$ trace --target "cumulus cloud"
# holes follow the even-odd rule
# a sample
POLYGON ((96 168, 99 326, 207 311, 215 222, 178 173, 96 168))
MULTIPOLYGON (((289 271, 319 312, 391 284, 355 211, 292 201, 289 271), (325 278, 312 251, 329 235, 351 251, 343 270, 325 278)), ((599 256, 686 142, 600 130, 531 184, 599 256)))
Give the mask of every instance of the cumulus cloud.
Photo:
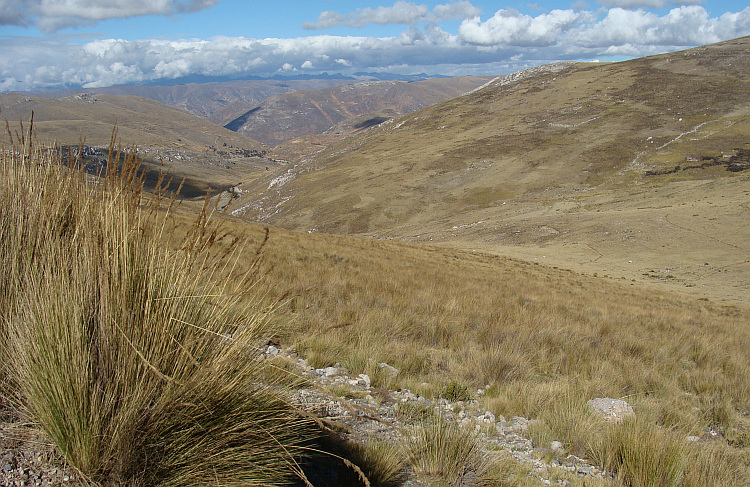
POLYGON ((576 34, 576 42, 583 47, 604 48, 613 49, 630 45, 629 53, 638 51, 637 46, 686 46, 706 44, 750 34, 750 6, 737 13, 726 13, 717 18, 710 18, 708 13, 702 6, 684 6, 670 10, 666 15, 661 17, 655 14, 641 10, 634 11, 616 8, 610 9, 603 19, 576 34))
POLYGON ((698 5, 703 3, 703 0, 683 0, 679 1, 671 0, 600 0, 599 3, 607 7, 630 9, 645 8, 656 8, 658 9, 665 8, 671 5, 698 5))
POLYGON ((446 4, 437 5, 431 10, 425 5, 420 5, 410 2, 399 0, 393 6, 383 7, 358 9, 352 13, 342 14, 331 11, 325 11, 320 14, 317 22, 305 22, 302 27, 309 30, 324 29, 343 25, 351 27, 363 27, 369 24, 385 25, 390 24, 401 24, 405 25, 421 23, 437 22, 446 20, 463 19, 479 15, 482 10, 472 5, 469 1, 462 1, 446 4))
POLYGON ((750 35, 750 6, 739 12, 713 17, 701 6, 682 6, 660 15, 641 10, 611 9, 602 12, 559 10, 532 16, 502 9, 484 21, 476 17, 465 20, 454 34, 432 23, 422 28, 412 25, 399 35, 390 37, 339 36, 323 35, 286 39, 258 39, 220 36, 209 39, 166 40, 162 39, 125 40, 119 39, 99 39, 81 44, 79 40, 61 36, 41 38, 0 38, 0 91, 29 90, 68 86, 94 87, 174 79, 194 75, 234 77, 323 72, 353 74, 359 71, 387 71, 406 74, 418 72, 448 75, 475 74, 504 74, 540 64, 562 60, 605 60, 653 54, 750 35))
POLYGON ((93 25, 99 21, 108 19, 149 15, 165 15, 198 11, 216 4, 220 0, 0 0, 0 25, 26 25, 35 24, 42 32, 52 32, 68 27, 87 25, 93 25))
POLYGON ((483 23, 478 17, 463 21, 459 29, 459 35, 468 43, 487 46, 495 45, 540 46, 549 45, 557 41, 560 35, 584 23, 596 20, 591 12, 576 12, 572 10, 556 10, 533 17, 510 10, 499 10, 493 17, 483 23))

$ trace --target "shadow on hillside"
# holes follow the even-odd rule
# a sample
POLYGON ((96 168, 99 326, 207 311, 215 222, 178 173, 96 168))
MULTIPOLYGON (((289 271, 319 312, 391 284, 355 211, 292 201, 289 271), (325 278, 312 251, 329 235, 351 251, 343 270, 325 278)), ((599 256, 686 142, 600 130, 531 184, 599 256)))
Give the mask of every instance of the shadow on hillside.
MULTIPOLYGON (((203 199, 206 195, 213 196, 229 189, 229 185, 212 185, 205 181, 200 181, 180 174, 170 173, 162 164, 147 160, 141 160, 138 176, 143 178, 145 191, 154 192, 160 182, 168 195, 179 190, 180 199, 203 199)), ((68 165, 72 160, 78 160, 84 164, 86 173, 99 177, 106 172, 109 158, 109 150, 85 146, 81 148, 77 146, 62 146, 60 150, 63 162, 68 165)), ((117 163, 119 173, 128 154, 123 150, 119 155, 117 163)))

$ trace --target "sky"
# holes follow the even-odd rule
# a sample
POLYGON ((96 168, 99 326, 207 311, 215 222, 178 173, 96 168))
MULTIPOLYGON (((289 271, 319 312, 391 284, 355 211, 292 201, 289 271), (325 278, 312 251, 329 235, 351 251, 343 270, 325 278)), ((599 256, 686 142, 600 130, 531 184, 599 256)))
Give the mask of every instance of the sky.
POLYGON ((168 84, 199 76, 235 79, 262 77, 375 72, 453 76, 462 75, 502 75, 535 66, 560 61, 615 61, 674 51, 743 36, 750 35, 750 7, 747 0, 478 0, 443 1, 297 0, 0 0, 0 92, 155 83, 168 84))

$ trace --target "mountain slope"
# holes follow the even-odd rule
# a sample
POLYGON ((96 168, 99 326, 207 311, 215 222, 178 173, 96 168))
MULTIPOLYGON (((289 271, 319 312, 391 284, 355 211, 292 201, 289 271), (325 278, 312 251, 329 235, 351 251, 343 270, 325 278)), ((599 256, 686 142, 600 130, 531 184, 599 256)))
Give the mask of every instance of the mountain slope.
POLYGON ((462 94, 488 81, 491 77, 455 77, 412 82, 396 81, 370 81, 334 87, 322 90, 302 90, 270 97, 258 106, 240 116, 224 126, 239 133, 273 146, 303 135, 318 134, 347 119, 384 110, 392 110, 399 114, 407 113, 462 94))
MULTIPOLYGON (((237 134, 189 113, 141 97, 109 95, 78 95, 62 98, 35 98, 9 93, 0 95, 0 113, 9 123, 12 131, 18 131, 18 121, 28 122, 34 113, 34 127, 41 143, 55 143, 61 146, 76 146, 84 139, 87 146, 105 148, 109 145, 113 127, 117 127, 119 139, 125 145, 136 145, 148 164, 155 165, 163 163, 176 178, 190 177, 188 195, 197 196, 204 193, 209 187, 217 189, 232 186, 278 164, 261 157, 268 151, 265 145, 237 134)), ((8 136, 6 132, 0 138, 0 142, 8 143, 8 136)))
POLYGON ((750 272, 750 229, 746 224, 750 194, 748 158, 750 151, 750 37, 681 52, 612 64, 576 64, 554 65, 500 78, 477 91, 421 110, 337 144, 253 188, 254 194, 236 213, 293 229, 369 235, 482 249, 635 279, 706 288, 746 299, 750 272))
MULTIPOLYGON (((328 78, 324 79, 290 80, 250 80, 184 84, 168 86, 119 86, 85 89, 86 93, 94 95, 99 94, 142 96, 164 104, 190 112, 214 123, 224 125, 257 105, 270 96, 302 89, 312 90, 353 83, 353 79, 343 79, 328 78)), ((29 96, 61 98, 81 93, 81 89, 73 90, 46 92, 30 92, 29 96)))

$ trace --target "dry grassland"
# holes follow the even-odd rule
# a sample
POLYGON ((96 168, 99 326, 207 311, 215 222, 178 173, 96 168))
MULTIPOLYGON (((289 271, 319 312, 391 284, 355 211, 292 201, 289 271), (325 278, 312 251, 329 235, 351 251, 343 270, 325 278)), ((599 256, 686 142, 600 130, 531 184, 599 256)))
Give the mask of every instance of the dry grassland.
MULTIPOLYGON (((273 229, 264 258, 271 297, 291 293, 273 316, 279 340, 293 346, 317 368, 340 362, 353 373, 369 373, 378 388, 407 388, 433 397, 451 381, 457 381, 496 413, 541 419, 532 432, 541 445, 557 438, 571 451, 594 457, 612 469, 648 477, 661 474, 669 455, 675 456, 677 475, 687 485, 736 485, 747 481, 750 439, 750 312, 746 307, 652 290, 629 282, 623 283, 482 253, 321 234, 302 234, 273 229), (587 400, 597 397, 623 398, 635 407, 638 422, 624 429, 603 427, 584 407, 587 400), (653 449, 643 457, 667 455, 648 469, 617 448, 653 449), (402 370, 397 379, 389 379, 375 365, 384 361, 402 370), (718 433, 720 440, 689 444, 686 436, 706 436, 710 430, 718 433), (473 394, 480 387, 487 391, 482 398, 473 394), (632 460, 638 467, 623 466, 632 460)), ((262 228, 231 218, 226 224, 231 233, 261 238, 262 228)), ((633 485, 668 485, 659 481, 637 481, 626 475, 633 485)))

